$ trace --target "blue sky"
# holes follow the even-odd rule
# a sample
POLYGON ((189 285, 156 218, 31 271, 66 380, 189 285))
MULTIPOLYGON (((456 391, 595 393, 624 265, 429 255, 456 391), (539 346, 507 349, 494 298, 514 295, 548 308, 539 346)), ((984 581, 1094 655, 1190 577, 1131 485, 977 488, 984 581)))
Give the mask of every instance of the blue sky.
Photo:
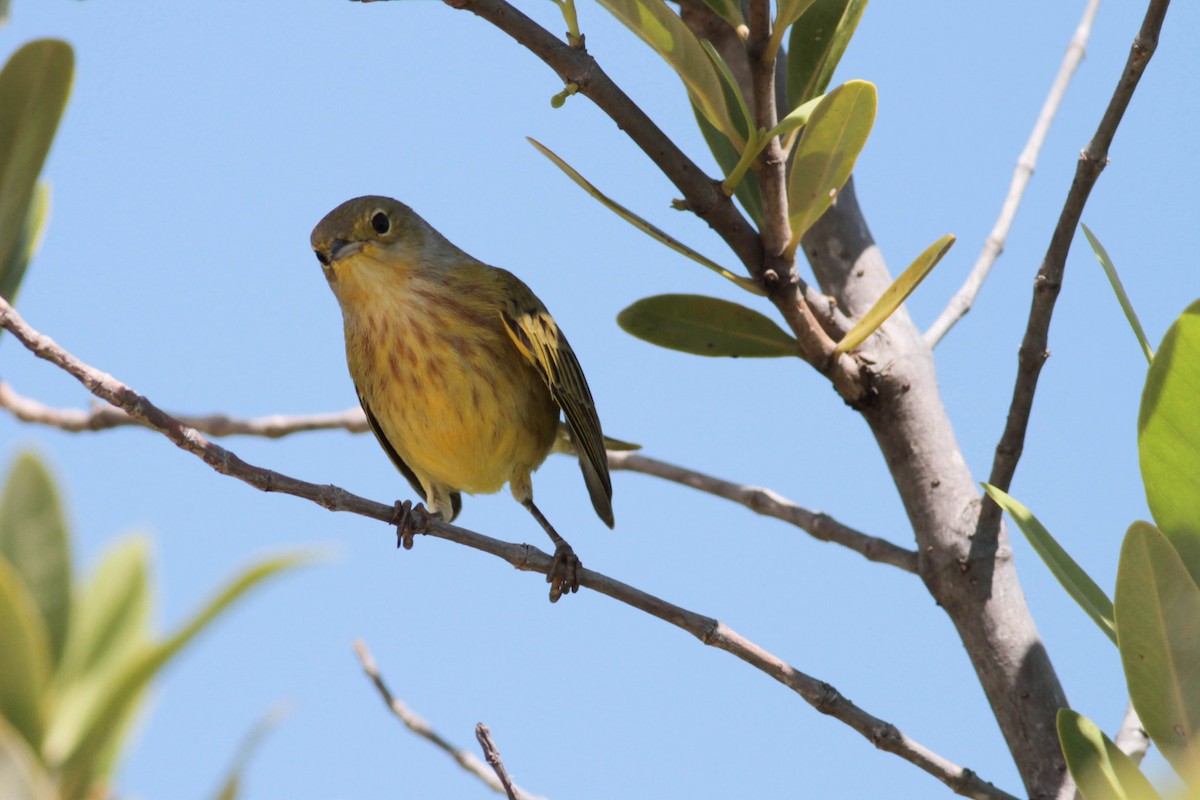
MULTIPOLYGON (((307 243, 312 225, 343 199, 372 192, 400 197, 467 252, 518 273, 554 311, 586 369, 607 433, 644 444, 646 454, 776 492, 906 546, 912 535, 868 429, 806 365, 778 360, 713 361, 653 348, 620 332, 613 319, 627 304, 653 293, 694 291, 746 302, 746 294, 642 236, 582 193, 523 140, 534 135, 615 198, 716 260, 736 262, 703 224, 669 209, 675 190, 609 120, 581 96, 550 108, 561 83, 542 63, 478 18, 436 2, 175 4, 16 0, 0 37, 0 57, 36 36, 62 36, 77 49, 76 87, 45 171, 55 190, 51 226, 19 299, 23 316, 81 358, 125 381, 168 410, 252 415, 340 410, 356 402, 343 359, 339 312, 307 243)), ((276 581, 219 625, 166 674, 118 780, 126 797, 207 797, 252 722, 280 699, 295 712, 264 744, 247 779, 248 798, 485 797, 487 791, 389 717, 360 673, 350 643, 363 636, 398 695, 452 740, 473 748, 473 724, 487 722, 517 781, 552 798, 684 796, 949 797, 934 779, 870 744, 759 673, 663 624, 587 591, 551 607, 539 577, 438 540, 398 553, 385 526, 230 481, 146 430, 70 435, 0 417, 0 459, 30 445, 46 456, 65 488, 80 566, 90 565, 114 536, 134 529, 154 536, 164 628, 181 619, 218 581, 255 555, 297 545, 331 547, 335 560, 276 581)), ((558 456, 534 476, 537 501, 590 567, 722 621, 943 755, 1016 794, 1021 785, 952 627, 916 579, 711 497, 632 473, 614 475, 615 533, 594 518, 576 465, 558 456)), ((873 3, 837 75, 877 83, 880 115, 856 173, 860 203, 894 273, 944 232, 959 243, 907 305, 923 328, 933 320, 974 262, 1084 3, 1021 3, 986 6, 873 3)), ((1112 587, 1119 542, 1129 522, 1147 515, 1136 466, 1135 420, 1145 362, 1082 236, 1073 245, 1025 453, 1013 488, 1104 587, 1112 587)), ((1200 9, 1177 2, 1084 217, 1113 257, 1153 342, 1200 291, 1200 165, 1197 152, 1200 9)), ((1105 107, 1145 8, 1139 4, 1105 3, 1002 257, 974 309, 937 349, 940 385, 968 465, 983 480, 1007 409, 1032 283, 1079 155, 1105 107)), ((1116 650, 1066 597, 1019 535, 1013 546, 1027 596, 1073 706, 1112 732, 1126 703, 1116 650)), ((222 443, 253 463, 389 503, 409 490, 370 437, 320 432, 273 442, 239 438, 222 443)), ((713 168, 675 75, 596 4, 579 5, 589 51, 696 161, 713 168)), ((20 392, 66 408, 90 402, 81 386, 0 337, 0 373, 20 392)), ((506 494, 468 499, 461 524, 496 537, 545 545, 536 523, 506 494)), ((555 31, 563 26, 552 3, 530 1, 521 8, 555 31)))

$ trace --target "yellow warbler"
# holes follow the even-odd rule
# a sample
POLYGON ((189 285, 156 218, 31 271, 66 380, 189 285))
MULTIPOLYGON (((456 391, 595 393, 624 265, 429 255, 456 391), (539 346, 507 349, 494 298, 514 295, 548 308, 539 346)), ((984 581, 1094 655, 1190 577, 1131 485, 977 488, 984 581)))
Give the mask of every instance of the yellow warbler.
MULTIPOLYGON (((612 528, 611 484, 601 427, 585 377, 571 347, 544 305, 523 282, 507 271, 484 264, 458 249, 403 203, 383 196, 364 196, 347 201, 330 212, 313 230, 310 241, 343 313, 347 361, 363 409, 383 449, 436 516, 451 522, 461 509, 461 493, 495 493, 507 482, 514 497, 534 515, 556 546, 550 575, 552 601, 578 588, 579 558, 533 503, 531 476, 554 446, 562 409, 594 508, 602 520, 612 528)), ((401 541, 410 548, 413 533, 420 531, 420 506, 397 504, 401 541)))

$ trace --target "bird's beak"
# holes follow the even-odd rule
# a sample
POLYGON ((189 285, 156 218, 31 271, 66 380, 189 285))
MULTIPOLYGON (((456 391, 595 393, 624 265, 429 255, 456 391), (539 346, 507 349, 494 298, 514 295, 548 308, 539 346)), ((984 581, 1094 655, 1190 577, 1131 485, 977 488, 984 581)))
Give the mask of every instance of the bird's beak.
POLYGON ((350 242, 336 238, 330 245, 328 252, 328 257, 331 263, 337 262, 345 258, 356 254, 362 250, 365 243, 360 241, 354 242, 350 242))

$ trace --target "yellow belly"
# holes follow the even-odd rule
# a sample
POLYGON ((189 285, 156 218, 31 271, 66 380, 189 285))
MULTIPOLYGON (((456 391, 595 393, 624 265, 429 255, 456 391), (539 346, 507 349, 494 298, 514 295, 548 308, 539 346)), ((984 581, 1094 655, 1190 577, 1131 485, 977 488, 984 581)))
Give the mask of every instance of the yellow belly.
POLYGON ((447 298, 447 303, 422 302, 412 296, 369 313, 345 316, 347 357, 351 374, 389 442, 425 486, 472 493, 494 493, 512 479, 523 480, 544 461, 555 438, 559 411, 543 381, 511 342, 497 311, 492 315, 447 298))

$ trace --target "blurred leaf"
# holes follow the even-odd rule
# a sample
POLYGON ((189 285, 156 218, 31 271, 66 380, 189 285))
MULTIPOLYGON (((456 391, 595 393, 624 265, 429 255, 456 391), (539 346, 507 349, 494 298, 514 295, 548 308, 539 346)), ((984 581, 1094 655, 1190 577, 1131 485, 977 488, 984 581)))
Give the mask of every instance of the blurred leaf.
MULTIPOLYGON (((724 175, 732 175, 741 159, 738 151, 724 134, 711 125, 698 107, 693 102, 693 109, 700 130, 724 175)), ((753 171, 748 171, 733 187, 734 195, 751 218, 761 227, 763 219, 761 193, 756 176, 753 171)))
POLYGON ((826 94, 810 116, 797 145, 788 179, 789 218, 792 230, 792 239, 788 249, 793 254, 804 233, 833 203, 838 192, 851 175, 856 159, 866 142, 876 113, 876 90, 873 84, 861 81, 851 81, 826 94))
POLYGON ((106 549, 90 580, 79 590, 75 603, 73 622, 56 679, 64 684, 104 666, 105 662, 114 659, 134 646, 148 641, 152 593, 149 562, 150 540, 142 535, 131 535, 110 544, 106 549))
POLYGON ((835 348, 835 353, 846 353, 857 347, 886 321, 939 262, 956 240, 953 235, 946 235, 928 247, 883 293, 871 308, 842 339, 835 348))
MULTIPOLYGON (((70 45, 60 40, 42 39, 24 44, 9 60, 0 73, 0 264, 5 267, 19 261, 18 251, 27 250, 32 243, 25 234, 30 224, 30 207, 33 203, 35 186, 68 98, 73 77, 74 57, 70 45)), ((12 276, 5 275, 0 283, 14 282, 12 276)))
POLYGON ((125 730, 124 724, 130 717, 145 688, 164 666, 235 601, 252 588, 273 575, 315 561, 314 554, 293 553, 260 560, 241 572, 195 615, 166 640, 148 647, 111 681, 95 714, 88 722, 74 750, 67 755, 61 769, 64 800, 82 800, 94 782, 101 776, 105 754, 114 751, 114 743, 125 730))
POLYGON ((746 357, 776 357, 797 355, 796 342, 775 323, 759 312, 725 300, 691 294, 670 294, 650 297, 637 301, 619 314, 617 320, 622 329, 634 336, 662 347, 705 356, 746 357))
POLYGON ((44 625, 33 598, 19 575, 7 559, 0 557, 0 717, 5 718, 34 749, 40 744, 44 727, 43 702, 50 673, 50 650, 44 625))
POLYGON ((1063 708, 1057 713, 1057 730, 1068 768, 1085 800, 1154 800, 1160 797, 1150 782, 1131 759, 1116 746, 1094 723, 1071 709, 1063 708))
POLYGON ((58 492, 52 477, 41 459, 34 452, 26 451, 18 456, 8 477, 0 502, 0 555, 6 558, 21 576, 40 613, 48 639, 52 663, 56 663, 61 656, 67 633, 70 615, 72 580, 69 538, 58 492))
POLYGON ((637 228, 666 246, 708 268, 742 288, 760 295, 765 294, 764 290, 755 282, 745 277, 736 275, 723 267, 698 253, 606 196, 551 150, 532 138, 527 137, 528 141, 590 195, 606 207, 637 228))
MULTIPOLYGON (((577 451, 570 437, 570 431, 567 425, 560 421, 556 432, 556 439, 551 451, 553 453, 573 455, 577 455, 577 451)), ((603 436, 603 442, 606 451, 623 452, 637 451, 643 449, 640 444, 633 443, 607 436, 603 436)))
POLYGON ((1029 510, 1002 490, 985 483, 983 487, 987 494, 1005 511, 1011 516, 1034 549, 1068 593, 1111 640, 1117 644, 1113 605, 1105 593, 1057 542, 1029 510))
POLYGON ((603 6, 653 48, 675 71, 683 81, 692 100, 714 127, 726 135, 739 151, 744 144, 729 115, 721 82, 711 61, 695 36, 677 14, 661 0, 598 0, 603 6))
POLYGON ((719 16, 727 22, 735 29, 746 25, 741 9, 740 3, 735 0, 704 0, 705 4, 719 16))
POLYGON ((867 0, 816 0, 793 25, 790 35, 787 62, 787 87, 789 108, 795 108, 824 93, 866 7, 867 0))
POLYGON ((287 717, 289 712, 285 706, 277 706, 268 711, 256 724, 247 735, 238 750, 234 762, 213 800, 236 800, 240 797, 242 779, 251 759, 267 735, 287 717))
POLYGON ((0 295, 11 303, 15 301, 18 290, 29 263, 39 247, 48 217, 50 204, 50 187, 45 181, 39 181, 36 185, 25 221, 7 261, 0 263, 0 295))
POLYGON ((1116 270, 1106 250, 1086 225, 1081 223, 1081 227, 1094 253, 1102 267, 1111 285, 1121 307, 1141 347, 1148 362, 1152 361, 1154 355, 1144 331, 1116 270))
POLYGON ((1200 583, 1200 415, 1196 401, 1200 396, 1200 305, 1199 301, 1190 305, 1168 330, 1148 370, 1138 421, 1139 460, 1149 508, 1159 529, 1168 536, 1194 579, 1200 583))
POLYGON ((0 715, 0 798, 7 800, 58 800, 52 780, 43 768, 35 752, 20 734, 0 715))
POLYGON ((1121 656, 1131 700, 1149 736, 1176 770, 1185 775, 1188 747, 1196 742, 1196 734, 1200 726, 1200 591, 1168 539, 1152 525, 1139 521, 1130 526, 1121 550, 1115 598, 1115 615, 1121 656))
POLYGON ((774 58, 777 54, 787 29, 813 5, 814 0, 776 0, 777 11, 765 53, 767 57, 774 58))

